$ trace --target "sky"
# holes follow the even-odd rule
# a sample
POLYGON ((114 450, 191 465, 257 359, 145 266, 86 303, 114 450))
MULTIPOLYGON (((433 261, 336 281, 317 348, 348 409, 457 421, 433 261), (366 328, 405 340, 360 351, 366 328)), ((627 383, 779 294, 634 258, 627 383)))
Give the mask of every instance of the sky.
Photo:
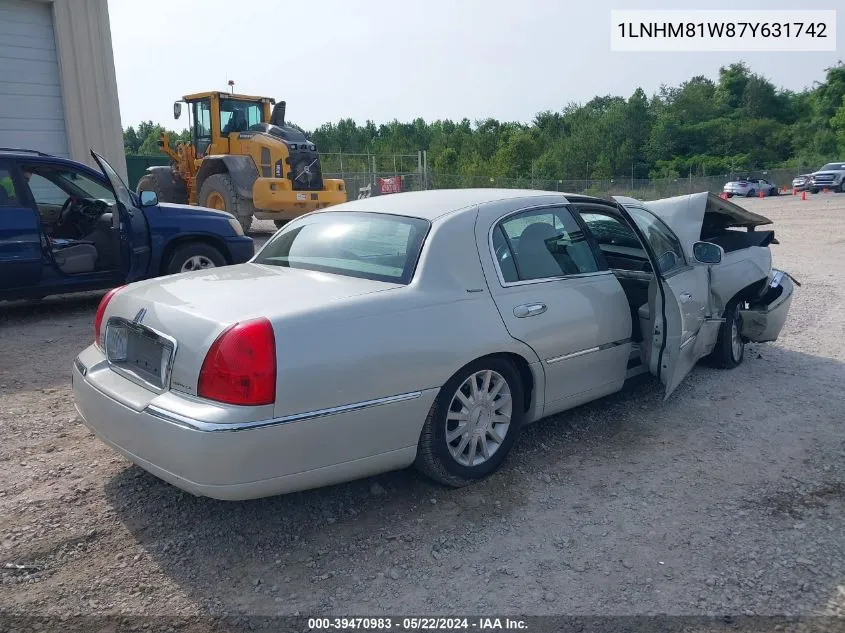
POLYGON ((811 9, 839 9, 837 16, 838 52, 804 53, 635 53, 610 51, 610 9, 758 8, 762 19, 771 9, 795 9, 804 5, 794 0, 697 0, 575 0, 315 0, 294 2, 290 0, 108 0, 122 122, 125 127, 148 119, 172 129, 183 129, 188 118, 173 121, 172 104, 184 94, 213 90, 228 90, 227 80, 235 80, 235 91, 287 101, 287 119, 307 129, 344 118, 377 122, 469 118, 528 122, 541 110, 559 111, 570 102, 584 102, 599 94, 628 96, 639 86, 651 95, 663 84, 676 85, 698 74, 717 79, 719 67, 742 60, 779 87, 798 90, 824 79, 824 69, 845 58, 845 6, 838 0, 814 0, 811 9))

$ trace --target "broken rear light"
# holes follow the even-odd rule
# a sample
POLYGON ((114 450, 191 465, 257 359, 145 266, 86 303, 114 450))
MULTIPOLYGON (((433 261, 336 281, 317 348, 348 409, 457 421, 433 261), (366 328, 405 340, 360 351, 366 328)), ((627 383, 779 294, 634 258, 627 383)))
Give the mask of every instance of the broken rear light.
POLYGON ((252 406, 271 404, 275 402, 276 382, 276 358, 274 333, 271 323, 265 317, 237 323, 224 330, 212 344, 203 362, 198 381, 197 393, 201 397, 229 404, 252 406))

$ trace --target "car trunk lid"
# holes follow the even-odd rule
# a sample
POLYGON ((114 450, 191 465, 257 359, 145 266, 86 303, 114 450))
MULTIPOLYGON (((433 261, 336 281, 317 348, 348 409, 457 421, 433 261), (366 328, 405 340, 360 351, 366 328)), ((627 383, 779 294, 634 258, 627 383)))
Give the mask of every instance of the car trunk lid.
POLYGON ((197 381, 205 354, 219 334, 231 324, 265 316, 273 322, 367 294, 402 287, 396 284, 304 270, 248 263, 176 275, 133 284, 117 293, 109 304, 105 315, 107 352, 117 355, 129 353, 124 365, 114 363, 113 368, 152 390, 164 391, 169 388, 196 395, 197 381), (164 356, 171 349, 169 360, 164 356))

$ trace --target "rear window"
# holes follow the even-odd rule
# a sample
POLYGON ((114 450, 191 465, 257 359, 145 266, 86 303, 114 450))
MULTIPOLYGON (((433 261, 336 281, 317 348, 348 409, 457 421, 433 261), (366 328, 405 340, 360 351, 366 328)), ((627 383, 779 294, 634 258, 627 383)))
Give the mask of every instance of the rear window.
POLYGON ((324 272, 379 281, 406 284, 411 281, 424 240, 431 224, 423 219, 385 214, 342 212, 324 212, 312 215, 285 228, 272 238, 255 259, 255 263, 324 272))

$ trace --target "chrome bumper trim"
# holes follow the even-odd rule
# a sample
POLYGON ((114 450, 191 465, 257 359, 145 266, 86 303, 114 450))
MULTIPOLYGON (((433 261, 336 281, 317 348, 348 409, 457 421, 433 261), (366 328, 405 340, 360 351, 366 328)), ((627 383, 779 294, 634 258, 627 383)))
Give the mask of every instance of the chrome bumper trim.
POLYGON ((170 423, 178 425, 188 429, 204 432, 235 432, 255 429, 301 421, 356 411, 368 408, 415 399, 422 396, 421 390, 407 393, 350 404, 270 419, 249 422, 235 423, 211 423, 193 419, 153 405, 146 406, 144 412, 170 423))

